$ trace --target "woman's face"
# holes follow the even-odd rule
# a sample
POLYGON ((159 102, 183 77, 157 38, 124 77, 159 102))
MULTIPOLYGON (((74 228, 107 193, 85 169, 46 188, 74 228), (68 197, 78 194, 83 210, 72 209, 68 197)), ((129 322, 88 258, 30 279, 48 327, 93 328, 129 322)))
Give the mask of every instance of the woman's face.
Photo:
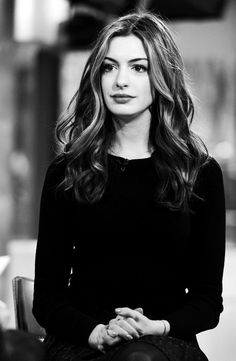
POLYGON ((127 36, 116 36, 111 40, 108 51, 104 60, 101 78, 101 83, 105 104, 110 111, 115 117, 127 119, 132 119, 140 116, 147 115, 150 119, 150 113, 149 108, 153 101, 149 76, 149 62, 141 40, 137 37, 133 35, 127 36))

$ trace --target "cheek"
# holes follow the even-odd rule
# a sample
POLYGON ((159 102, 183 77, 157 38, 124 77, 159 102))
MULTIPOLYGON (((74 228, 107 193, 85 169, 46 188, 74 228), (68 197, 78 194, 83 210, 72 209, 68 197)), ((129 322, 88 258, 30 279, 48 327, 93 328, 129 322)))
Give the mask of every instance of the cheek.
POLYGON ((110 105, 109 104, 109 93, 107 81, 103 79, 101 79, 101 88, 102 92, 103 100, 106 106, 110 105))
POLYGON ((139 91, 140 92, 141 92, 146 96, 152 93, 151 90, 151 85, 150 81, 148 77, 143 78, 141 81, 136 82, 136 86, 138 87, 139 91))
POLYGON ((106 76, 104 76, 101 80, 101 85, 102 91, 105 97, 106 93, 108 93, 109 92, 111 87, 111 83, 110 79, 106 76))
POLYGON ((101 80, 101 88, 103 96, 105 96, 105 88, 106 88, 104 83, 104 79, 102 77, 101 80))
POLYGON ((153 92, 151 88, 150 82, 148 82, 143 86, 142 91, 144 96, 147 102, 151 102, 152 103, 154 98, 153 97, 153 92))

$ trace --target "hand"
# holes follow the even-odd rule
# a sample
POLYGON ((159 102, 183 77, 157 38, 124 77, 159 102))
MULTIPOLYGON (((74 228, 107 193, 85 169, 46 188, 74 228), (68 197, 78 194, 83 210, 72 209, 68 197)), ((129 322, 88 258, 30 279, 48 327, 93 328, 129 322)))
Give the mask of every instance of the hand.
POLYGON ((105 352, 105 349, 111 347, 115 345, 121 341, 121 338, 114 332, 115 331, 109 330, 108 326, 106 326, 103 324, 98 324, 93 330, 90 335, 88 340, 89 346, 102 352, 105 352))
MULTIPOLYGON (((129 320, 122 316, 123 315, 119 315, 114 319, 110 320, 108 330, 110 330, 114 332, 120 337, 126 340, 131 340, 134 338, 139 338, 140 335, 142 335, 142 331, 138 325, 131 319, 129 320)), ((143 314, 143 309, 141 308, 137 308, 133 311, 136 311, 142 314, 143 314)))
MULTIPOLYGON (((134 310, 130 308, 126 307, 122 308, 120 308, 115 310, 115 311, 118 316, 116 320, 118 319, 118 325, 122 327, 125 325, 126 328, 127 326, 123 322, 125 321, 124 320, 134 329, 138 332, 139 336, 150 335, 163 335, 164 330, 164 326, 162 321, 155 320, 151 320, 136 309, 134 310), (119 319, 120 316, 120 321, 119 319)), ((118 330, 113 327, 110 327, 110 323, 109 325, 109 329, 110 328, 116 332, 118 330)), ((127 328, 124 329, 128 330, 127 328)))
MULTIPOLYGON (((104 324, 100 324, 95 327, 91 333, 88 340, 90 347, 100 350, 101 352, 105 352, 105 349, 113 346, 121 342, 122 338, 126 339, 127 340, 131 340, 133 337, 124 329, 117 327, 118 332, 114 331, 112 328, 112 324, 121 320, 123 316, 117 316, 116 319, 110 321, 109 325, 105 326, 104 324)), ((142 308, 138 308, 134 310, 136 310, 141 313, 143 313, 143 312, 142 308)), ((125 325, 130 329, 131 329, 129 325, 125 325)), ((135 330, 132 331, 135 332, 135 330)))

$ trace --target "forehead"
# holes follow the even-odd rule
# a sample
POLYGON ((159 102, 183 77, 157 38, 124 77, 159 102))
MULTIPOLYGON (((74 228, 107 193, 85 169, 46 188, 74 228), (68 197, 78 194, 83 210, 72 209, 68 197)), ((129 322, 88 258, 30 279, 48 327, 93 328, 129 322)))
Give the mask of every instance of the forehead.
POLYGON ((142 42, 137 36, 133 35, 129 35, 127 36, 117 36, 111 39, 108 50, 106 56, 113 58, 117 60, 119 59, 142 58, 147 58, 147 55, 143 46, 142 42))

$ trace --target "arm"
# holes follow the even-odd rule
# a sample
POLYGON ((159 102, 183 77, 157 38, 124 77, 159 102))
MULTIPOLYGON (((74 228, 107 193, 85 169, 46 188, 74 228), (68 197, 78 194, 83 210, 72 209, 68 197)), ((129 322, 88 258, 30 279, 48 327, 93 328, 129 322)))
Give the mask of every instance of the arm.
POLYGON ((195 199, 193 203, 193 207, 195 214, 192 215, 192 227, 188 257, 188 267, 185 272, 188 273, 188 291, 185 304, 179 309, 165 317, 170 324, 170 335, 181 337, 187 337, 215 327, 218 323, 220 314, 223 310, 222 301, 222 279, 224 263, 225 247, 225 208, 223 182, 222 172, 218 164, 214 159, 210 159, 209 163, 203 167, 199 174, 195 190, 198 195, 204 198, 204 202, 195 199))
POLYGON ((49 168, 47 172, 42 192, 40 212, 38 240, 37 245, 35 267, 35 282, 33 308, 33 313, 40 324, 46 329, 47 333, 72 341, 83 342, 87 343, 89 335, 95 326, 100 322, 80 312, 73 304, 68 293, 68 284, 70 276, 73 245, 73 241, 72 230, 70 226, 70 213, 69 202, 62 191, 55 192, 56 187, 63 180, 65 169, 64 161, 58 164, 54 162, 49 168))

